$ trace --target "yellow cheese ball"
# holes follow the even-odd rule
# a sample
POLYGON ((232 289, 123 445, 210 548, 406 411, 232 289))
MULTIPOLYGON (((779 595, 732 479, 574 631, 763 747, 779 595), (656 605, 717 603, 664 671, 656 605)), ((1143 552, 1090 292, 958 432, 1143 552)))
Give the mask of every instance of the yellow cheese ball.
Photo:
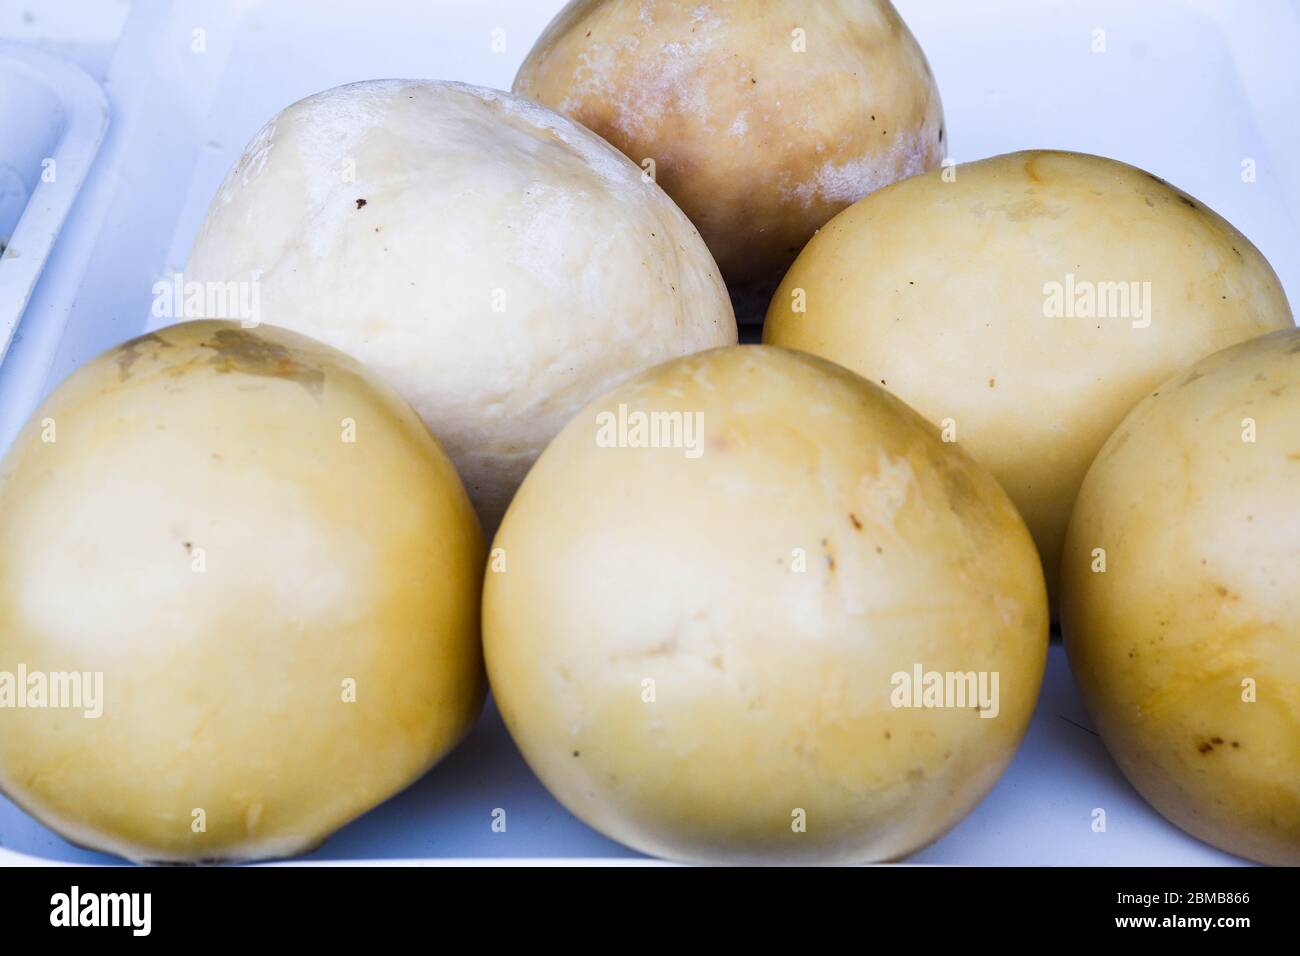
POLYGON ((1109 159, 1065 152, 1028 151, 961 165, 952 172, 915 177, 874 194, 837 217, 811 242, 784 280, 770 306, 763 341, 825 356, 890 389, 960 443, 998 478, 1024 516, 1043 557, 1049 591, 1055 595, 1062 543, 1077 488, 1101 445, 1135 403, 1176 370, 1227 345, 1293 325, 1285 294, 1268 262, 1242 234, 1202 204, 1149 173, 1109 159))
POLYGON ((887 184, 938 165, 945 145, 942 107, 931 71, 919 46, 888 0, 604 0, 572 0, 548 27, 519 71, 514 90, 583 123, 649 170, 698 227, 730 284, 778 278, 818 227, 854 201, 887 184))
POLYGON ((1034 706, 1044 667, 1049 627, 1044 586, 1029 532, 994 479, 896 398, 838 366, 804 354, 760 346, 738 346, 672 361, 617 387, 572 420, 531 471, 498 531, 485 585, 484 636, 490 682, 504 719, 531 768, 566 807, 604 834, 652 855, 697 862, 861 862, 899 858, 929 843, 958 822, 992 787, 1017 748, 1034 706), (927 698, 936 674, 949 690, 927 698))
POLYGON ((1083 483, 1067 537, 1062 573, 1062 623, 1071 666, 1095 725, 1121 769, 1144 797, 1169 820, 1208 843, 1260 862, 1300 866, 1300 331, 1292 329, 1252 340, 1215 354, 1163 384, 1134 409, 1104 447, 1083 483))
POLYGON ((411 783, 462 738, 480 710, 485 691, 478 626, 483 534, 451 462, 411 408, 343 354, 288 331, 198 321, 168 328, 113 349, 77 371, 52 394, 0 464, 0 704, 0 790, 74 843, 141 861, 191 862, 282 857, 311 849, 333 831, 411 783))

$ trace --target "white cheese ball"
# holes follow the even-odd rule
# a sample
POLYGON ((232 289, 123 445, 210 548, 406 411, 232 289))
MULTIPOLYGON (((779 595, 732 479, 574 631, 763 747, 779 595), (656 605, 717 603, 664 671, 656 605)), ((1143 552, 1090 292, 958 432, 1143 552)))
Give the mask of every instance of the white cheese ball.
POLYGON ((576 410, 626 377, 670 358, 737 341, 734 316, 717 268, 697 231, 658 186, 608 144, 573 122, 510 94, 453 83, 387 79, 353 84, 314 95, 282 111, 257 134, 219 189, 198 235, 185 271, 186 281, 254 283, 259 320, 311 335, 365 362, 404 395, 444 444, 490 532, 533 460, 576 410))

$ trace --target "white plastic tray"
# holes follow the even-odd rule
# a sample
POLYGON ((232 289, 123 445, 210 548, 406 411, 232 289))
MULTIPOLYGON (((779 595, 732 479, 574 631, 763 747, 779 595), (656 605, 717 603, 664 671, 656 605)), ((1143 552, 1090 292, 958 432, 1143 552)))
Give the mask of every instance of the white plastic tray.
POLYGON ((0 361, 4 354, 68 214, 87 175, 107 125, 108 105, 102 90, 85 72, 61 59, 28 46, 0 42, 0 188, 0 361))
MULTIPOLYGON (((425 76, 507 87, 524 55, 562 0, 289 0, 228 2, 137 0, 121 29, 104 30, 98 0, 65 0, 96 39, 65 38, 62 48, 104 79, 114 119, 98 159, 48 263, 0 372, 0 450, 47 391, 86 358, 150 327, 151 287, 183 264, 211 194, 249 136, 274 112, 303 95, 344 82, 381 76, 425 76), (192 52, 196 30, 203 30, 205 53, 192 52)), ((1292 0, 980 0, 895 0, 936 69, 957 161, 1029 147, 1056 147, 1105 154, 1142 166, 1196 195, 1241 228, 1271 260, 1294 303, 1300 304, 1300 182, 1292 162, 1300 148, 1294 105, 1300 101, 1300 14, 1292 0), (1242 181, 1242 163, 1254 161, 1255 182, 1242 181), (1093 51, 1101 30, 1106 51, 1093 51)), ((912 859, 917 863, 1186 865, 1241 862, 1182 834, 1148 808, 1120 776, 1089 729, 1058 643, 1051 650, 1047 680, 1030 732, 1009 771, 986 801, 953 832, 912 859), (1093 809, 1106 810, 1107 832, 1092 832, 1093 809)), ((467 743, 412 788, 337 834, 311 860, 512 858, 625 859, 635 855, 585 827, 549 797, 522 762, 491 708, 467 743), (508 810, 508 832, 492 833, 492 813, 499 806, 508 810)), ((0 798, 0 857, 105 863, 105 858, 71 847, 0 798)), ((42 4, 31 0, 35 22, 8 25, 0 12, 0 39, 41 34, 42 4)))

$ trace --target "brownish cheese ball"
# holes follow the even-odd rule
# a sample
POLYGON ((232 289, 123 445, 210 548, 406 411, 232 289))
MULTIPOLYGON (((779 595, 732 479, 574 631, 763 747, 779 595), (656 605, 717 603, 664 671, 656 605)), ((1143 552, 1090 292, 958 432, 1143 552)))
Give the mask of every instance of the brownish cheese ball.
POLYGON ((935 82, 922 51, 889 0, 573 0, 549 26, 523 64, 513 89, 576 120, 610 141, 650 173, 695 223, 731 285, 778 279, 814 232, 841 210, 879 187, 937 166, 944 150, 943 112, 935 82))

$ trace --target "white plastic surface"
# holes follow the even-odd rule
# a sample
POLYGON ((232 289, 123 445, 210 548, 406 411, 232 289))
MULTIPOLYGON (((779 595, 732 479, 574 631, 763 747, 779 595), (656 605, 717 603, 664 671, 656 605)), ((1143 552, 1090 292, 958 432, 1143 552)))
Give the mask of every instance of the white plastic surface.
POLYGON ((0 43, 0 316, 0 362, 4 357, 10 340, 99 147, 108 119, 108 104, 98 85, 78 67, 36 49, 12 43, 0 43))
MULTIPOLYGON (((0 374, 0 450, 46 392, 85 359, 149 327, 153 283, 180 269, 214 189, 249 137, 278 109, 311 92, 348 81, 383 76, 424 76, 508 87, 519 63, 561 0, 286 0, 237 2, 137 0, 118 36, 101 43, 68 43, 89 67, 101 64, 114 118, 98 160, 41 280, 0 374)), ((1300 303, 1300 130, 1295 120, 1300 94, 1300 12, 1293 0, 979 0, 895 0, 931 59, 943 95, 953 158, 962 161, 1033 146, 1096 152, 1139 165, 1187 190, 1236 224, 1270 259, 1295 303, 1300 303)), ((1123 780, 1090 730, 1057 643, 1033 725, 1010 770, 983 804, 950 834, 912 859, 924 863, 1179 865, 1240 862, 1181 833, 1153 812, 1123 780), (1093 832, 1093 810, 1106 810, 1107 832, 1093 832)), ((550 798, 520 759, 490 708, 470 740, 415 786, 334 836, 312 859, 625 858, 635 855, 587 829, 550 798), (507 833, 492 833, 491 814, 498 807, 508 811, 507 833)), ((103 862, 103 858, 70 847, 0 798, 0 849, 58 860, 103 862)))

